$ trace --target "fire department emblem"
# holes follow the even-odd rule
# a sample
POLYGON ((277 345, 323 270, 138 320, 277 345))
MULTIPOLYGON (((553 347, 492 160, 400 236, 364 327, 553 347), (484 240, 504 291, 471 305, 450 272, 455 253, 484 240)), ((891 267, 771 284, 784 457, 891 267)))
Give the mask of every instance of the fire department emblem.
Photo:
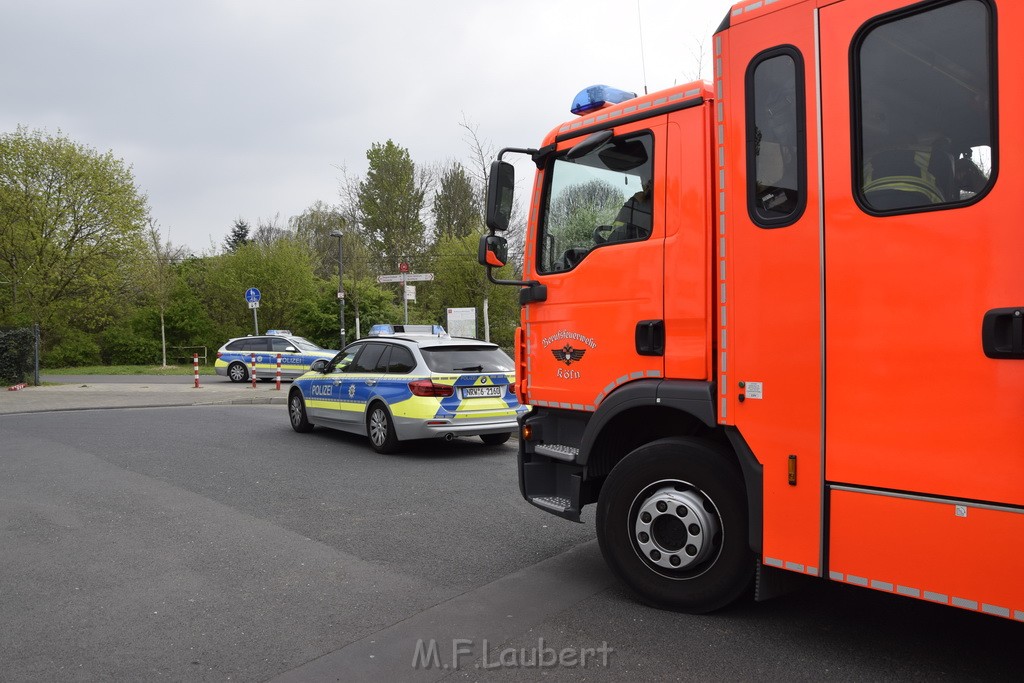
POLYGON ((567 366, 577 361, 581 360, 585 353, 586 349, 576 349, 568 343, 565 346, 559 349, 552 349, 552 353, 557 361, 564 362, 567 366))

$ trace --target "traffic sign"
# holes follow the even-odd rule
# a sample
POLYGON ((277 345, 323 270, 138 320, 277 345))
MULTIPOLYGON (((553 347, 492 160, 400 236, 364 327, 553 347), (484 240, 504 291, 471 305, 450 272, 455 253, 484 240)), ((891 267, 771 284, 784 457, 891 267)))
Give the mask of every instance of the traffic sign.
POLYGON ((248 303, 257 303, 260 301, 261 295, 260 291, 257 288, 253 287, 246 290, 245 294, 245 298, 248 303))
POLYGON ((406 262, 401 262, 399 265, 399 269, 400 273, 408 273, 409 271, 409 264, 406 262))
POLYGON ((404 273, 406 274, 381 275, 376 278, 379 283, 393 283, 407 281, 431 281, 435 278, 433 273, 404 273))
POLYGON ((259 308, 260 305, 258 301, 250 301, 248 305, 250 309, 255 309, 259 308))

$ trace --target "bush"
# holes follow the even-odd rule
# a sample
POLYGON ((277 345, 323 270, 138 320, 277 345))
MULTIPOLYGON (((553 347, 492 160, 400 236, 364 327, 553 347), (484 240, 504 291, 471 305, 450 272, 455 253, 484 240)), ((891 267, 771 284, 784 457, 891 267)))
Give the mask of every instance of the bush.
POLYGON ((17 384, 26 381, 26 377, 33 372, 34 344, 34 334, 32 329, 25 328, 0 330, 0 384, 17 384))
POLYGON ((66 330, 59 343, 50 351, 43 356, 42 363, 45 367, 55 368, 62 367, 78 367, 101 364, 101 355, 99 346, 90 334, 76 330, 66 330))
POLYGON ((149 337, 137 334, 128 326, 111 327, 103 333, 103 360, 109 365, 152 365, 159 364, 162 359, 160 342, 149 337))

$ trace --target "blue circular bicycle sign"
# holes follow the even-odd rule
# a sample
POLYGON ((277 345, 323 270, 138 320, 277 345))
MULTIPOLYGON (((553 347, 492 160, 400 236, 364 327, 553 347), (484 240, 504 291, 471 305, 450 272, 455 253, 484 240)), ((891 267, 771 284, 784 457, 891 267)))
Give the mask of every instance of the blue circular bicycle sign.
POLYGON ((259 303, 261 296, 260 291, 256 288, 253 287, 246 290, 245 294, 245 298, 248 303, 259 303))

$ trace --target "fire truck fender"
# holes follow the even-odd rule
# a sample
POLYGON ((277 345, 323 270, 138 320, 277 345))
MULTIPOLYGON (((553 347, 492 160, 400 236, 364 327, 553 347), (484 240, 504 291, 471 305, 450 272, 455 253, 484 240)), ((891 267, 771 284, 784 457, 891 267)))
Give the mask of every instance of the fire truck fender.
MULTIPOLYGON (((639 408, 661 408, 670 409, 690 416, 711 430, 720 429, 715 414, 715 388, 712 383, 690 380, 662 380, 646 379, 629 383, 614 391, 596 410, 585 429, 576 462, 586 467, 605 428, 622 413, 639 408)), ((724 431, 742 473, 747 496, 749 516, 749 544, 754 553, 759 553, 762 545, 762 529, 763 487, 761 466, 738 430, 727 426, 724 431)), ((606 472, 613 463, 598 468, 606 472)))
POLYGON ((727 426, 724 431, 736 455, 743 474, 747 497, 749 521, 748 535, 751 550, 756 554, 761 555, 763 544, 763 467, 737 428, 732 426, 727 426))
POLYGON ((605 427, 624 411, 647 407, 663 407, 677 410, 692 416, 710 428, 716 427, 712 384, 698 381, 646 379, 631 382, 619 388, 600 404, 590 420, 582 439, 577 463, 586 464, 598 438, 605 427))

